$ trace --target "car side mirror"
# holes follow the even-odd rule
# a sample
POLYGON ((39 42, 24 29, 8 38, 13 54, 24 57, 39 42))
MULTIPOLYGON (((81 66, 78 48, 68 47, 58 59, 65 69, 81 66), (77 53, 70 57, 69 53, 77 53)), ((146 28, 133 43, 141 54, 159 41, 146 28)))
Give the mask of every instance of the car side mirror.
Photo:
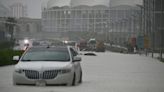
POLYGON ((73 62, 80 62, 81 61, 81 57, 74 56, 76 57, 73 58, 73 62))
POLYGON ((13 56, 13 61, 19 61, 19 58, 21 57, 17 56, 13 56))

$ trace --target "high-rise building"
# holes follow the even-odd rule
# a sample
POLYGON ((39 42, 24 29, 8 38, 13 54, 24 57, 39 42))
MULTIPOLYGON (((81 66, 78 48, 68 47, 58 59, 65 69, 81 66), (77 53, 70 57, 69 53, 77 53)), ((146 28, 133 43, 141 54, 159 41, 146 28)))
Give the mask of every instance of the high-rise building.
MULTIPOLYGON (((97 34, 106 34, 102 37, 107 37, 104 39, 108 40, 108 34, 110 30, 111 32, 111 26, 112 20, 116 21, 121 23, 114 23, 118 26, 116 29, 114 27, 112 31, 120 32, 121 31, 125 33, 125 31, 132 31, 133 33, 139 30, 139 25, 138 27, 140 21, 139 19, 139 15, 141 15, 139 9, 134 6, 134 5, 139 4, 141 0, 135 0, 133 3, 132 0, 49 0, 46 7, 44 9, 43 7, 42 15, 42 19, 43 31, 50 32, 71 32, 69 31, 76 32, 92 32, 93 35, 94 31, 97 34), (111 12, 111 8, 109 7, 117 7, 117 6, 121 8, 119 14, 114 11, 111 12), (119 6, 121 5, 125 5, 124 9, 121 9, 123 8, 119 6), (130 22, 133 22, 131 29, 130 27, 130 22)), ((122 39, 126 37, 122 37, 116 36, 117 39, 121 40, 122 43, 126 42, 124 41, 126 40, 122 39)), ((126 33, 125 36, 127 37, 126 33)), ((120 42, 121 41, 117 42, 120 43, 120 42)))
POLYGON ((47 5, 47 8, 42 11, 43 26, 43 30, 45 31, 52 32, 59 32, 78 31, 104 31, 105 29, 104 24, 106 24, 107 25, 109 17, 109 0, 101 0, 101 2, 91 2, 95 0, 82 0, 84 1, 78 0, 57 0, 50 0, 47 5))
POLYGON ((137 4, 142 4, 143 2, 143 0, 110 0, 110 7, 113 7, 123 5, 129 5, 133 6, 137 4))
MULTIPOLYGON (((138 5, 142 5, 142 0, 110 0, 110 31, 109 29, 110 33, 109 39, 113 42, 113 43, 125 46, 128 44, 135 43, 130 40, 134 38, 136 39, 139 33, 140 35, 141 31, 141 11, 140 7, 136 6, 138 5)), ((131 45, 135 46, 136 44, 137 43, 131 45)))
POLYGON ((149 39, 149 48, 157 50, 164 48, 164 23, 163 19, 164 21, 164 1, 162 0, 143 0, 143 4, 144 18, 144 30, 149 39))
MULTIPOLYGON (((111 0, 49 0, 48 4, 47 2, 47 7, 43 9, 42 14, 42 23, 43 31, 48 32, 54 33, 54 34, 58 33, 77 32, 75 33, 88 32, 101 34, 107 32, 109 25, 108 27, 109 17, 109 1, 111 0)), ((79 37, 80 39, 79 35, 77 38, 79 37)), ((65 34, 68 35, 70 34, 65 34)))
POLYGON ((21 3, 15 3, 10 6, 12 14, 12 17, 19 18, 23 17, 27 17, 27 7, 21 3))

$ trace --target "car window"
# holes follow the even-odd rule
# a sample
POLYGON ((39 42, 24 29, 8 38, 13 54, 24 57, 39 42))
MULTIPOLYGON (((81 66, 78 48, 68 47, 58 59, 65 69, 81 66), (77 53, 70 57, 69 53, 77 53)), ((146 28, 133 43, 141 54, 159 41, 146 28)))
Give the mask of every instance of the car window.
POLYGON ((30 51, 25 54, 22 59, 22 61, 69 61, 70 59, 68 51, 60 50, 33 50, 35 51, 30 51))
POLYGON ((74 49, 70 48, 71 53, 72 57, 79 55, 78 54, 74 49))

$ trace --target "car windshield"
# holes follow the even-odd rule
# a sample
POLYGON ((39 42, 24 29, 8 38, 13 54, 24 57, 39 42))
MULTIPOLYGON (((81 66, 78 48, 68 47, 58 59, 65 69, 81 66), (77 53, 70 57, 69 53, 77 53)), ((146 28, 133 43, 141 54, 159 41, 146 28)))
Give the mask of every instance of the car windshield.
POLYGON ((70 58, 69 54, 67 50, 59 50, 45 49, 40 50, 42 49, 34 49, 36 50, 31 50, 27 51, 25 55, 23 57, 21 61, 63 61, 61 62, 65 61, 69 61, 70 59, 70 58))

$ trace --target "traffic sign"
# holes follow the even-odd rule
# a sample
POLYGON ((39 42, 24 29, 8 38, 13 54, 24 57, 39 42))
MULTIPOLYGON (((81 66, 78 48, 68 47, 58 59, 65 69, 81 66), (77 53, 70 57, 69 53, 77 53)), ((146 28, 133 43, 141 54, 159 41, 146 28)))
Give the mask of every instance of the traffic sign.
POLYGON ((148 36, 144 36, 144 48, 149 48, 149 37, 148 36))
POLYGON ((138 36, 137 39, 137 44, 138 48, 144 48, 144 36, 138 36))

